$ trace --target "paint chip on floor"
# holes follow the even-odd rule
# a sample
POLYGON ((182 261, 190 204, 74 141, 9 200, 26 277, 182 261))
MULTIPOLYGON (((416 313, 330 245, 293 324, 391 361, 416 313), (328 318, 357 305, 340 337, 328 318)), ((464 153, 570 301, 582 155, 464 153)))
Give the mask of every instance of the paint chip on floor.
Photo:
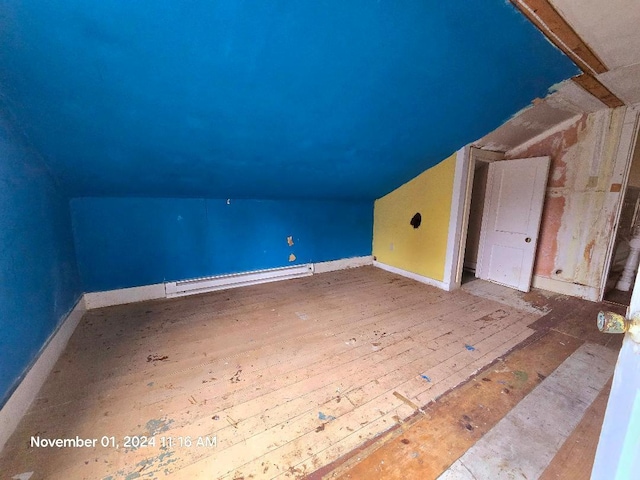
POLYGON ((326 421, 331 421, 336 419, 336 417, 330 415, 326 415, 322 412, 318 412, 318 418, 323 421, 328 420, 326 421))

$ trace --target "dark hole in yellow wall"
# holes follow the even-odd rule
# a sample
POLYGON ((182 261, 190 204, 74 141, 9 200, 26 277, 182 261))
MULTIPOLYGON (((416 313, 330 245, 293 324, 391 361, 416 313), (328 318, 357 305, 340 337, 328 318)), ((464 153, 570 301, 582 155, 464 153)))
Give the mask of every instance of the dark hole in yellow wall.
POLYGON ((422 218, 420 213, 416 213, 412 218, 410 222, 410 226, 411 224, 415 230, 416 229, 421 225, 422 218))

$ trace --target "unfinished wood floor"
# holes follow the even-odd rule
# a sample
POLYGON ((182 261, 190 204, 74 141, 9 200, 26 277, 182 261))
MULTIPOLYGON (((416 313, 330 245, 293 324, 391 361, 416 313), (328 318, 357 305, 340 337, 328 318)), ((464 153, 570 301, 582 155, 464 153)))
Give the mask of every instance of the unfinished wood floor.
POLYGON ((370 267, 361 268, 173 300, 164 300, 95 310, 86 314, 35 402, 0 456, 0 471, 8 477, 34 471, 32 478, 71 479, 196 478, 300 478, 329 463, 409 417, 420 407, 457 385, 532 334, 529 326, 538 316, 461 291, 449 293, 370 267), (53 439, 79 438, 98 439, 96 448, 30 448, 31 436, 53 439), (101 438, 114 438, 119 448, 99 446, 101 438), (136 440, 142 437, 154 438, 156 445, 140 446, 136 440), (133 445, 124 446, 126 436, 134 437, 133 445))
MULTIPOLYGON (((523 300, 547 314, 529 326, 537 332, 507 355, 476 373, 469 381, 444 395, 424 409, 426 415, 419 415, 311 475, 312 479, 367 480, 374 477, 387 480, 463 478, 523 478, 521 466, 547 467, 541 475, 528 473, 525 478, 544 480, 582 480, 590 477, 609 392, 610 381, 584 413, 580 422, 549 463, 545 449, 554 442, 548 438, 558 431, 568 433, 570 423, 579 420, 580 414, 560 415, 563 405, 553 393, 561 393, 572 400, 563 406, 586 407, 586 402, 577 398, 585 393, 583 381, 592 382, 607 368, 611 374, 623 336, 602 334, 598 331, 595 320, 600 309, 611 309, 623 315, 624 308, 533 290, 527 294, 500 289, 481 281, 470 289, 519 306, 523 300), (538 396, 533 407, 524 409, 531 417, 529 422, 515 422, 526 428, 526 434, 510 432, 500 435, 509 442, 509 451, 493 454, 501 460, 500 468, 472 477, 470 472, 456 467, 470 455, 471 450, 490 440, 492 430, 516 410, 532 403, 529 396, 556 376, 571 363, 571 358, 581 350, 596 348, 609 353, 589 357, 590 368, 570 381, 555 383, 559 388, 552 387, 549 395, 538 396), (508 458, 524 440, 527 453, 508 458), (535 438, 546 438, 542 448, 535 449, 535 438), (553 417, 553 428, 548 424, 553 417)), ((598 389, 593 383, 587 388, 589 395, 597 393, 598 389)))

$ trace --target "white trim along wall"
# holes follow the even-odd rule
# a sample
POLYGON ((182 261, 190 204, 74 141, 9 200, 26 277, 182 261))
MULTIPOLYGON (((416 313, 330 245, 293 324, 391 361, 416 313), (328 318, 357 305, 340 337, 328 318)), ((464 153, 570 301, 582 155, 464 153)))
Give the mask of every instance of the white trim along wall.
POLYGON ((292 278, 363 266, 372 264, 373 256, 362 256, 331 261, 265 270, 229 275, 223 275, 179 282, 168 282, 150 285, 99 292, 91 292, 84 295, 87 310, 109 306, 124 304, 156 299, 167 298, 189 294, 196 294, 226 288, 233 288, 292 278), (176 283, 192 282, 195 281, 217 283, 210 288, 194 289, 190 292, 176 295, 176 283), (291 269, 301 270, 295 275, 282 275, 291 269))
POLYGON ((0 410, 0 452, 30 406, 37 397, 38 393, 58 359, 64 350, 70 338, 86 311, 84 299, 80 298, 76 305, 45 343, 38 356, 14 392, 0 410))
POLYGON ((428 285, 436 287, 445 290, 450 291, 450 285, 444 282, 442 282, 409 271, 385 264, 381 262, 377 261, 373 261, 373 265, 376 267, 392 273, 406 277, 428 285))

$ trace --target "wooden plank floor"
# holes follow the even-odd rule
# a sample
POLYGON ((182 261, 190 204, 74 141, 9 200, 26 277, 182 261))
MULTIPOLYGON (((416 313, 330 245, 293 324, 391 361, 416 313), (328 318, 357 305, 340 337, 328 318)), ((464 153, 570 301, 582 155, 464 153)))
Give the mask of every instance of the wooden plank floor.
POLYGON ((33 471, 32 479, 226 478, 300 478, 333 461, 416 413, 416 407, 426 405, 517 345, 534 332, 528 326, 540 316, 461 291, 449 293, 370 267, 361 268, 190 297, 94 310, 86 314, 37 399, 0 456, 0 471, 9 477, 33 471), (49 439, 97 439, 96 447, 59 448, 30 446, 30 439, 36 436, 49 439))
MULTIPOLYGON (((611 309, 624 314, 624 309, 540 291, 533 291, 527 294, 516 294, 531 301, 547 313, 531 325, 537 332, 528 339, 494 364, 482 369, 463 385, 444 395, 425 409, 426 415, 417 417, 316 473, 311 478, 338 478, 346 480, 377 478, 435 480, 448 469, 515 407, 583 345, 594 344, 607 346, 614 358, 620 348, 622 336, 601 334, 597 329, 595 320, 599 309, 611 309)), ((540 477, 545 480, 558 479, 589 479, 606 406, 610 383, 602 390, 540 477)), ((518 304, 508 292, 504 301, 518 304)), ((544 429, 545 415, 540 415, 540 428, 544 429)), ((479 285, 474 287, 475 291, 494 287, 479 285)), ((459 471, 457 476, 448 478, 470 478, 459 471)), ((521 435, 512 440, 521 441, 521 435)), ((536 435, 532 428, 531 435, 536 435)))
POLYGON ((538 479, 577 426, 593 402, 612 376, 617 357, 616 352, 606 347, 591 343, 585 343, 523 399, 471 448, 454 463, 438 480, 459 480, 462 475, 470 479, 483 479, 510 480, 515 478, 538 479))

